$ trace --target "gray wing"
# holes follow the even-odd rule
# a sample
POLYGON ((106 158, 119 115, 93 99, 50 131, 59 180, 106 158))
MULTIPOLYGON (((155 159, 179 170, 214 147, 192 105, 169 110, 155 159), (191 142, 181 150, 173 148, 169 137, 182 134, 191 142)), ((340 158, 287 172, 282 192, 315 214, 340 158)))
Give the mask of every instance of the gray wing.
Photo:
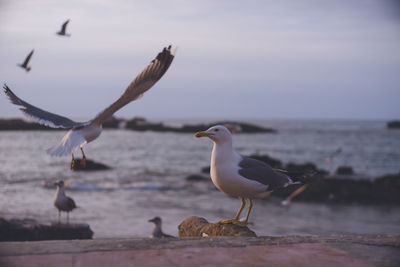
POLYGON ((34 52, 34 50, 32 50, 28 55, 25 60, 23 64, 22 63, 23 66, 27 66, 34 52))
POLYGON ((73 209, 77 207, 73 199, 69 197, 67 197, 68 205, 68 209, 72 210, 73 209))
POLYGON ((74 127, 83 126, 89 123, 82 123, 73 121, 65 117, 45 111, 34 106, 24 101, 16 96, 5 83, 3 87, 5 93, 13 104, 20 106, 22 106, 20 109, 23 113, 34 120, 38 123, 44 125, 54 128, 62 128, 69 129, 74 127))
POLYGON ((175 51, 171 52, 171 46, 167 47, 169 48, 164 48, 150 64, 132 81, 120 98, 107 108, 99 114, 92 120, 92 124, 102 124, 105 120, 111 116, 118 110, 127 104, 139 98, 157 82, 165 73, 168 69, 174 58, 175 51))
POLYGON ((285 186, 292 183, 292 181, 289 176, 288 176, 283 173, 275 171, 270 165, 261 161, 251 158, 243 157, 239 163, 239 174, 247 179, 254 180, 261 183, 269 186, 268 190, 273 190, 277 188, 285 186))

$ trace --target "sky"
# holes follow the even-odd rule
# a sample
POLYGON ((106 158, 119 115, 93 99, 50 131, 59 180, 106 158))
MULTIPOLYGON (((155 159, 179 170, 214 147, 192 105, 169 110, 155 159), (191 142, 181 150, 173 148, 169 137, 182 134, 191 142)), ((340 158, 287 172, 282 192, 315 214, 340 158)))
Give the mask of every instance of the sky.
MULTIPOLYGON (((131 118, 137 116, 153 118, 280 119, 342 119, 383 120, 400 119, 400 3, 395 0, 353 0, 243 1, 227 0, 193 1, 71 0, 65 1, 43 0, 0 0, 0 83, 5 83, 22 99, 38 107, 67 117, 90 119, 116 100, 135 77, 157 54, 164 46, 171 45, 179 47, 173 63, 162 79, 139 100, 128 104, 116 113, 116 117, 131 118), (17 66, 32 49, 36 49, 31 61, 32 70, 28 73, 17 66), (61 37, 55 34, 66 19, 70 19, 67 31, 71 33, 71 38, 61 37)), ((0 117, 22 117, 21 113, 4 95, 0 97, 0 117)))

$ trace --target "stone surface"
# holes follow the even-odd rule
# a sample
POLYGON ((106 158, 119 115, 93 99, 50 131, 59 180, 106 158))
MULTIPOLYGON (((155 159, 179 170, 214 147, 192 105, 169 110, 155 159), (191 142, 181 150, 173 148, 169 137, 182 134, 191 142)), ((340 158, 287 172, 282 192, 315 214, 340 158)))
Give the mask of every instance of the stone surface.
POLYGON ((247 227, 241 227, 236 225, 230 224, 214 223, 216 224, 209 223, 206 219, 194 216, 192 216, 181 223, 178 227, 179 233, 179 237, 201 237, 205 235, 210 236, 239 236, 256 237, 256 234, 247 227))
POLYGON ((271 237, 219 237, 197 238, 158 239, 140 238, 79 240, 61 241, 14 242, 0 242, 0 266, 29 266, 33 267, 40 266, 94 266, 98 267, 107 266, 263 266, 342 266, 399 266, 400 260, 400 235, 392 235, 371 236, 366 235, 332 235, 328 236, 293 236, 271 237))
POLYGON ((60 224, 56 223, 48 225, 39 223, 33 219, 15 219, 7 220, 3 218, 0 218, 0 241, 27 241, 50 240, 59 240, 82 239, 91 239, 93 235, 93 232, 88 224, 60 224))
POLYGON ((96 162, 89 159, 86 159, 86 166, 84 167, 82 167, 80 158, 75 158, 74 161, 74 171, 93 171, 108 170, 112 168, 102 163, 96 162))

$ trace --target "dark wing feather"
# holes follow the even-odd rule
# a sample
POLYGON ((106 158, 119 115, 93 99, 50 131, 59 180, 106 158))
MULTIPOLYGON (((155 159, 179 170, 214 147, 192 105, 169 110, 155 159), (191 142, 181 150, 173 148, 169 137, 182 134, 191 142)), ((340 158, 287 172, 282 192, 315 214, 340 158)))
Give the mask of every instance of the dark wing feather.
POLYGON ((268 164, 258 160, 246 157, 242 157, 242 159, 239 164, 240 169, 239 170, 239 174, 247 179, 254 180, 261 183, 269 186, 268 190, 273 190, 277 188, 282 187, 292 182, 290 178, 286 174, 282 173, 276 171, 268 164))
POLYGON ((34 106, 24 101, 16 96, 6 84, 4 84, 4 91, 12 103, 19 106, 23 106, 20 109, 24 114, 33 119, 40 124, 48 126, 54 128, 63 128, 68 129, 79 126, 82 126, 88 123, 81 123, 73 121, 65 117, 45 111, 34 106))
POLYGON ((26 67, 27 67, 28 64, 34 52, 34 50, 32 50, 25 59, 24 63, 22 65, 26 67))
POLYGON ((69 211, 70 211, 76 208, 77 207, 73 199, 69 197, 67 197, 68 205, 68 207, 69 211))
POLYGON ((171 52, 171 46, 167 47, 169 48, 164 48, 150 64, 132 81, 120 98, 98 115, 92 120, 92 124, 102 124, 106 119, 110 117, 118 110, 127 104, 139 98, 157 82, 165 73, 168 69, 174 58, 174 52, 171 52))
POLYGON ((66 33, 66 29, 68 22, 69 24, 69 19, 63 23, 62 27, 61 32, 65 34, 66 33))

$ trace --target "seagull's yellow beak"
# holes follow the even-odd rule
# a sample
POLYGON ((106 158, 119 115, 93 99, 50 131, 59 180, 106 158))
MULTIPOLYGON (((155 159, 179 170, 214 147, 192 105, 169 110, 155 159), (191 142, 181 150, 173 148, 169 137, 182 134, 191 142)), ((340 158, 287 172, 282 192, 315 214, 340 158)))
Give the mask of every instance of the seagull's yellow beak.
POLYGON ((198 131, 200 132, 196 132, 194 135, 194 137, 198 138, 203 137, 208 137, 209 135, 207 132, 203 131, 198 131))

